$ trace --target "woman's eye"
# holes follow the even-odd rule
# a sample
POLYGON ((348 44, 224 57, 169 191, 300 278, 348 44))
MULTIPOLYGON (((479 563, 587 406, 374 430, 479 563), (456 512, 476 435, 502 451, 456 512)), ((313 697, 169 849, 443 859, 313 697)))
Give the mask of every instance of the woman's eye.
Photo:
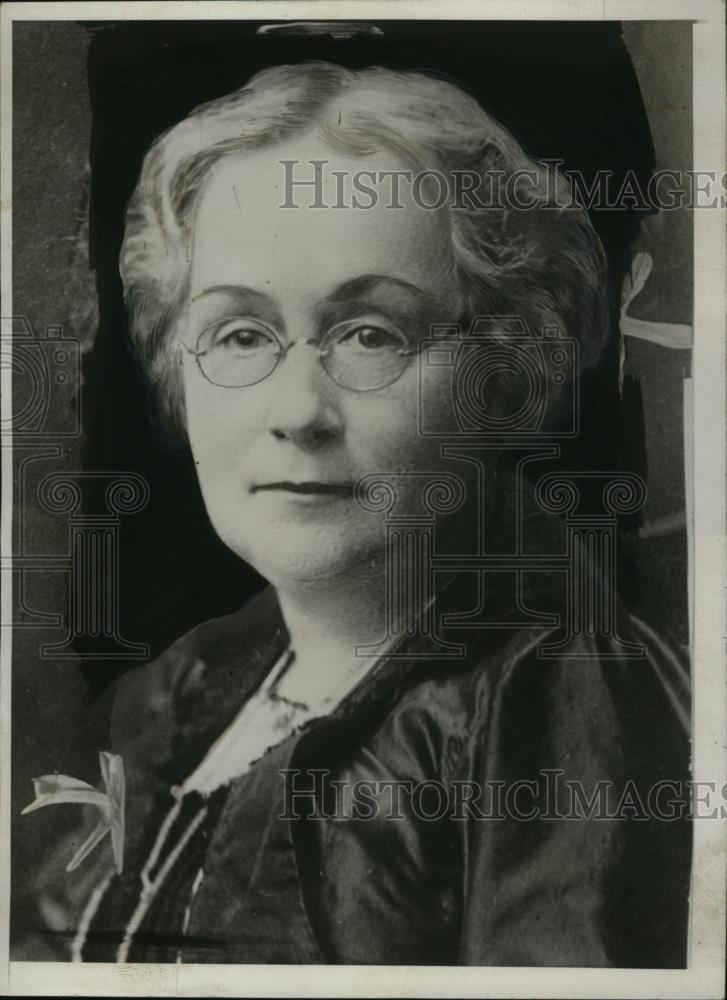
POLYGON ((238 324, 225 324, 213 330, 208 343, 208 351, 213 349, 246 352, 267 348, 274 346, 274 341, 270 334, 256 327, 238 324))
POLYGON ((349 329, 336 339, 339 344, 356 349, 368 351, 379 351, 383 350, 394 351, 404 350, 408 345, 403 335, 375 325, 363 325, 349 329))
POLYGON ((263 341, 267 340, 257 330, 241 329, 227 333, 222 342, 231 346, 250 349, 260 345, 263 341))

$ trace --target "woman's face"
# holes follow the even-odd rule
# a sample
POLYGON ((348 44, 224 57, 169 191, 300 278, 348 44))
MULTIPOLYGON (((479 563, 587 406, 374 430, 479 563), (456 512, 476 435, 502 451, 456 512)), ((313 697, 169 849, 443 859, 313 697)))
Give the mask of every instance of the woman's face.
MULTIPOLYGON (((345 345, 358 357, 403 334, 414 341, 429 335, 430 324, 454 321, 458 302, 446 216, 418 206, 401 190, 402 209, 387 208, 389 187, 378 187, 380 196, 373 208, 314 208, 315 190, 300 185, 295 191, 296 208, 280 208, 285 196, 281 160, 297 160, 295 178, 311 178, 310 159, 326 160, 323 176, 325 205, 337 203, 335 171, 405 169, 387 153, 356 160, 333 153, 313 134, 258 151, 226 157, 213 169, 198 199, 191 252, 189 298, 177 334, 192 349, 203 332, 240 351, 257 346, 272 330, 284 347, 297 341, 271 374, 256 384, 234 388, 213 385, 203 374, 194 356, 181 348, 188 433, 207 510, 220 539, 278 587, 334 580, 382 557, 384 544, 383 515, 362 511, 352 493, 355 482, 369 473, 433 472, 444 468, 437 442, 418 433, 419 362, 415 353, 396 382, 367 392, 341 386, 325 371, 315 347, 298 341, 317 341, 335 326, 345 330, 345 345)), ((426 387, 429 414, 439 412, 442 427, 450 426, 450 368, 429 371, 426 387)), ((401 477, 397 513, 417 510, 422 482, 401 477)))

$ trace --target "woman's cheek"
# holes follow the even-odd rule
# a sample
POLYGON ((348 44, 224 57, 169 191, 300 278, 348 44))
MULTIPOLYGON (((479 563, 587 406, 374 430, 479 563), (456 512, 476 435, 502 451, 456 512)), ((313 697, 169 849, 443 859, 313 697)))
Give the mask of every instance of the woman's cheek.
MULTIPOLYGON (((442 467, 441 438, 422 433, 418 381, 403 396, 389 400, 379 399, 366 415, 361 415, 357 421, 358 426, 364 429, 364 434, 357 435, 359 447, 366 456, 367 471, 436 471, 442 467)), ((442 378, 442 385, 427 385, 427 398, 424 402, 428 407, 428 414, 433 420, 432 426, 445 433, 456 428, 451 402, 450 381, 442 378)))
POLYGON ((240 399, 235 397, 235 391, 222 389, 206 383, 200 384, 201 380, 190 377, 185 389, 185 405, 188 434, 193 453, 200 459, 210 457, 216 461, 225 456, 232 458, 239 449, 245 428, 240 409, 240 399))

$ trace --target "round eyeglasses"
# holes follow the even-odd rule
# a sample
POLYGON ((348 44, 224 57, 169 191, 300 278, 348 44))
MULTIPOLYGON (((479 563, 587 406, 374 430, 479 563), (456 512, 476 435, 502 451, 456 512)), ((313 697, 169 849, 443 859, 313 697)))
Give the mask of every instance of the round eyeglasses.
POLYGON ((196 360, 202 374, 209 382, 220 387, 239 388, 253 386, 271 375, 282 360, 297 343, 305 343, 315 348, 325 371, 340 386, 358 391, 370 391, 388 386, 400 377, 409 364, 409 359, 417 350, 396 326, 359 318, 338 323, 317 340, 301 339, 283 345, 272 328, 258 320, 235 318, 216 323, 202 332, 194 349, 182 341, 182 345, 196 360))

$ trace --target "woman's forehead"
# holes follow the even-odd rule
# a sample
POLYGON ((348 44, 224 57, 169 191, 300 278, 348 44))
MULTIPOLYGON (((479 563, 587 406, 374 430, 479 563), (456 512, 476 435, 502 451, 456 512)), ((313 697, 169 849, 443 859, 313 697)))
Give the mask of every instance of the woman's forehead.
POLYGON ((389 275, 436 294, 439 283, 449 284, 454 271, 447 211, 428 209, 416 203, 409 190, 400 189, 397 207, 392 206, 387 172, 406 170, 404 163, 385 151, 355 158, 332 151, 317 137, 309 136, 246 153, 227 155, 213 167, 198 198, 192 226, 190 281, 192 295, 197 295, 210 285, 234 285, 239 282, 272 295, 304 289, 307 293, 328 296, 340 284, 366 274, 389 275), (364 197, 362 184, 370 193, 364 197))

